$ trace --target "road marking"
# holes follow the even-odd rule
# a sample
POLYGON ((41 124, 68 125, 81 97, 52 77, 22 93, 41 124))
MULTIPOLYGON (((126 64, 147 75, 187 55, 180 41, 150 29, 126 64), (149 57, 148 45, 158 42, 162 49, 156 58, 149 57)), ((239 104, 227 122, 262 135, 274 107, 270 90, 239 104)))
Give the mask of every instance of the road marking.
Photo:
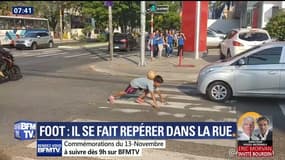
POLYGON ((119 111, 125 113, 132 113, 143 112, 143 110, 139 109, 113 109, 113 111, 119 111))
POLYGON ((201 98, 199 97, 195 97, 188 95, 170 95, 166 94, 167 98, 168 100, 168 98, 182 100, 201 100, 201 98))
POLYGON ((172 115, 175 117, 178 118, 183 118, 187 115, 185 114, 177 113, 172 115))
MULTIPOLYGON (((168 108, 183 109, 185 108, 185 106, 193 105, 192 103, 188 103, 176 102, 167 102, 167 104, 163 104, 159 102, 158 101, 158 106, 162 108, 168 108)), ((118 104, 122 104, 137 105, 146 106, 150 106, 150 104, 148 104, 152 101, 146 101, 145 103, 141 104, 131 101, 127 100, 115 100, 115 102, 113 103, 118 104)))
POLYGON ((279 106, 284 116, 285 116, 285 104, 280 104, 279 102, 279 106))
POLYGON ((179 92, 186 93, 184 92, 188 93, 192 91, 196 91, 198 89, 194 88, 180 88, 182 89, 178 88, 161 88, 158 90, 163 91, 168 91, 175 92, 179 92))
POLYGON ((72 58, 81 56, 90 55, 92 54, 88 53, 83 53, 81 54, 75 55, 65 56, 65 58, 72 58))
POLYGON ((158 112, 157 115, 162 116, 169 115, 173 115, 171 113, 165 112, 158 112))
POLYGON ((221 112, 221 110, 208 107, 192 107, 188 109, 198 111, 204 111, 217 112, 221 112))
POLYGON ((109 108, 111 107, 99 107, 97 108, 104 109, 109 108))
POLYGON ((16 57, 27 57, 36 56, 50 54, 62 52, 63 51, 57 50, 48 50, 44 51, 40 51, 34 52, 23 53, 19 53, 13 56, 16 57))
POLYGON ((67 54, 67 52, 63 52, 63 53, 49 54, 41 55, 37 56, 35 56, 39 58, 44 57, 55 56, 60 55, 67 54))

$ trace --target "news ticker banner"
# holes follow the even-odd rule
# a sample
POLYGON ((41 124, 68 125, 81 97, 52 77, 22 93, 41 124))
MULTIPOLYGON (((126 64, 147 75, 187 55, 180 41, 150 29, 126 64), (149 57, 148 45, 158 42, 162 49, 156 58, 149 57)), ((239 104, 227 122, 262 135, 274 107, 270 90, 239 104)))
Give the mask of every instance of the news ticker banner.
POLYGON ((37 139, 37 156, 71 156, 78 157, 101 156, 142 156, 142 148, 165 148, 166 144, 165 140, 170 139, 235 139, 237 129, 236 122, 43 122, 19 121, 14 124, 14 134, 16 139, 24 140, 33 139, 37 139))
POLYGON ((96 156, 103 157, 108 156, 106 157, 117 156, 142 156, 142 150, 146 148, 151 149, 149 148, 156 149, 165 149, 166 145, 165 140, 84 140, 64 139, 62 140, 37 140, 37 156, 47 156, 70 157, 92 157, 96 156))
POLYGON ((37 135, 37 139, 236 139, 236 122, 38 122, 36 126, 37 135))

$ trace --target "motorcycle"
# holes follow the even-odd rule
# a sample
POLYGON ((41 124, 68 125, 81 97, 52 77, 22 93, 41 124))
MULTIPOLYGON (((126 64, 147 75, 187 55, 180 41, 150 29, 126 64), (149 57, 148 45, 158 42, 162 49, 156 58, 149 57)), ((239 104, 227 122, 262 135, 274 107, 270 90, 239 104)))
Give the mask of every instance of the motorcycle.
POLYGON ((13 81, 21 79, 23 76, 21 72, 20 67, 14 63, 14 58, 10 51, 6 49, 1 47, 0 50, 0 68, 4 69, 2 71, 2 72, 4 76, 0 76, 0 81, 10 80, 13 81), (5 67, 2 67, 3 66, 5 67))

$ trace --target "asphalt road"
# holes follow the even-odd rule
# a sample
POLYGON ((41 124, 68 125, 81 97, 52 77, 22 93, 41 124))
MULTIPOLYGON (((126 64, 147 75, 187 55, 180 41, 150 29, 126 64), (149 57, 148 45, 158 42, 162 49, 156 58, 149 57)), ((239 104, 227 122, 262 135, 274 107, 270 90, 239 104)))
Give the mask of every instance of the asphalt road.
MULTIPOLYGON (((236 98, 224 104, 216 103, 209 101, 197 93, 195 84, 183 83, 178 83, 164 84, 162 88, 163 93, 167 95, 168 104, 163 106, 158 111, 154 109, 147 104, 141 105, 133 103, 135 97, 128 97, 117 101, 112 105, 106 102, 107 97, 112 93, 119 91, 125 88, 131 79, 128 77, 114 76, 110 76, 106 74, 98 73, 88 69, 88 64, 97 62, 107 60, 109 56, 103 46, 99 48, 79 49, 65 48, 41 49, 36 51, 24 50, 20 51, 12 50, 12 52, 15 56, 16 62, 21 68, 25 78, 18 81, 4 83, 0 84, 0 105, 1 109, 0 118, 0 148, 7 154, 17 158, 26 157, 36 159, 36 150, 34 141, 21 141, 14 139, 13 130, 14 122, 20 120, 43 121, 136 121, 221 121, 236 121, 239 116, 244 113, 250 111, 256 112, 273 118, 273 129, 274 135, 273 140, 275 155, 275 159, 285 159, 285 155, 283 151, 285 150, 285 127, 284 123, 285 117, 285 101, 281 99, 247 98, 236 98)), ((144 152, 145 159, 151 159, 159 154, 158 159, 175 159, 179 160, 190 159, 225 159, 233 156, 228 152, 236 147, 236 141, 232 140, 168 140, 166 144, 166 149, 149 151, 144 152)), ((127 54, 123 52, 117 53, 121 56, 127 56, 136 55, 137 51, 133 51, 127 54)))

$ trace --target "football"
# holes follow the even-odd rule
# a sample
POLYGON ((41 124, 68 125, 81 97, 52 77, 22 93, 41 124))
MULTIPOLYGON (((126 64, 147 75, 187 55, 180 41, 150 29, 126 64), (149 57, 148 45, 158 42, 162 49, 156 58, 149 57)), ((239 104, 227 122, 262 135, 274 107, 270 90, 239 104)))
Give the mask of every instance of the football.
POLYGON ((156 73, 155 71, 151 70, 147 73, 147 78, 151 80, 153 80, 157 74, 156 73))

